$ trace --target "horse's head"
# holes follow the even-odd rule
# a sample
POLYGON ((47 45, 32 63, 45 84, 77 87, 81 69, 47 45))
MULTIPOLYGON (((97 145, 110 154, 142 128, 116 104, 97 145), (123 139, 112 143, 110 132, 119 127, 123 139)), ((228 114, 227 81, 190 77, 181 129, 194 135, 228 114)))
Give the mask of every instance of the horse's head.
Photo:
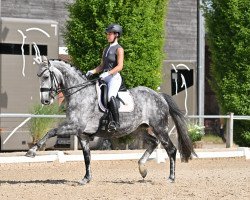
POLYGON ((53 100, 58 93, 61 85, 64 85, 64 80, 61 72, 55 67, 54 67, 52 62, 48 61, 46 57, 42 57, 41 59, 34 59, 38 66, 37 76, 40 78, 40 95, 41 103, 45 105, 49 105, 53 103, 53 100))

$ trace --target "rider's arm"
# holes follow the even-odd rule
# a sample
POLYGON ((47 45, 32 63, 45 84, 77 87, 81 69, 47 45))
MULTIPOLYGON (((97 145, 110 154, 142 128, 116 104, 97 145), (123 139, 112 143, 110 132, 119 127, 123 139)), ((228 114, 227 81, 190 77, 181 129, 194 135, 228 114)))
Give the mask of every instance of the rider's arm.
POLYGON ((101 61, 101 64, 94 69, 93 70, 94 74, 101 72, 103 69, 103 61, 101 61))
POLYGON ((113 68, 113 69, 109 71, 109 74, 115 74, 123 69, 124 57, 124 49, 122 48, 118 48, 117 51, 117 66, 113 68))

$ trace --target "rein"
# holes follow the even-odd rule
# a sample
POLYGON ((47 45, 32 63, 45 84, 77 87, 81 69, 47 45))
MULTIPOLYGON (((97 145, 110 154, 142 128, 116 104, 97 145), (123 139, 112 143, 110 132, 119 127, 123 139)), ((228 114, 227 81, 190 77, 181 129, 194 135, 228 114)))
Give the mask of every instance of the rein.
MULTIPOLYGON (((78 92, 88 86, 93 84, 93 82, 95 82, 101 78, 97 78, 95 79, 89 80, 84 83, 73 86, 68 88, 62 89, 60 89, 59 87, 58 92, 57 94, 64 91, 64 92, 74 88, 79 88, 79 89, 75 91, 64 96, 64 97, 68 97, 78 92)), ((61 96, 60 98, 62 98, 61 96)))

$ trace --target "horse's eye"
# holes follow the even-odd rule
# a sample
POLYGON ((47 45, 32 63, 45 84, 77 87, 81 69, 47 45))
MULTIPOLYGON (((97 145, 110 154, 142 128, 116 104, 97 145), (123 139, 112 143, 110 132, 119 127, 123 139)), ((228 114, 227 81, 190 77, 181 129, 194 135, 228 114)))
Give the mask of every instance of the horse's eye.
POLYGON ((46 80, 50 77, 48 76, 42 76, 44 77, 41 79, 46 80))

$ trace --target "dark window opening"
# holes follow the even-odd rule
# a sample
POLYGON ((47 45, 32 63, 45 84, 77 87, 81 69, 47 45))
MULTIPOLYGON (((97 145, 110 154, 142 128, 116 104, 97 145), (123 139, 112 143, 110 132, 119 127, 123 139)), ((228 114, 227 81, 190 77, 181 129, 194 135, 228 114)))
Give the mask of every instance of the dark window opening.
POLYGON ((22 49, 22 44, 18 44, 6 43, 0 43, 0 54, 5 54, 22 55, 24 52, 24 55, 29 55, 30 53, 29 46, 28 44, 24 44, 23 47, 23 52, 22 49))
POLYGON ((185 88, 184 84, 185 82, 186 88, 188 88, 192 86, 194 81, 193 74, 193 69, 188 70, 186 69, 178 69, 177 73, 175 70, 171 70, 171 90, 172 95, 175 95, 180 92, 184 90, 185 90, 185 88), (183 79, 182 77, 183 75, 183 79))
MULTIPOLYGON (((40 55, 48 56, 47 55, 47 50, 48 52, 47 45, 37 45, 38 49, 39 49, 40 55)), ((35 50, 34 45, 32 45, 32 55, 36 55, 36 51, 35 50)))

